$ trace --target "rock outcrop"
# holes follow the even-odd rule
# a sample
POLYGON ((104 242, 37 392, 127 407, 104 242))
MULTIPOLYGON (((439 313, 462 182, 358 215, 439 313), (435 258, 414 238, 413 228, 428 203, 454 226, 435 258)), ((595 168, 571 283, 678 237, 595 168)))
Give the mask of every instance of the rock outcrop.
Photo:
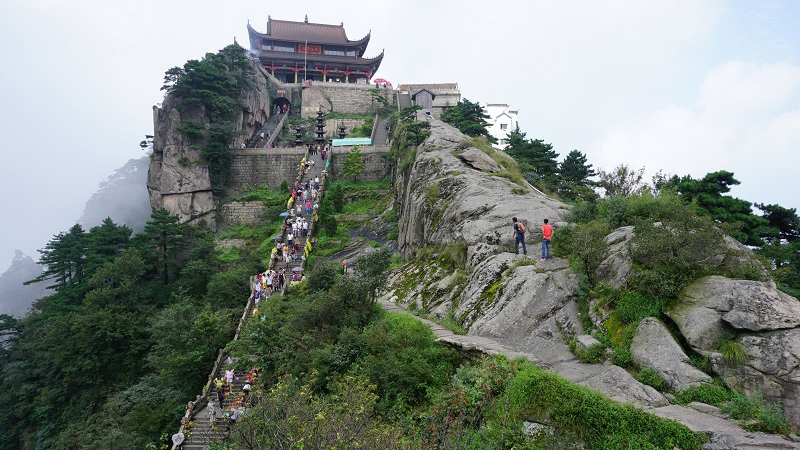
POLYGON ((419 115, 431 124, 431 135, 417 150, 412 167, 406 172, 395 172, 395 194, 400 221, 399 248, 407 256, 414 255, 419 249, 456 243, 465 247, 465 270, 446 268, 427 256, 407 265, 389 280, 390 288, 383 297, 383 302, 395 302, 410 309, 422 309, 427 313, 441 318, 450 313, 468 329, 467 336, 454 339, 469 348, 486 345, 469 343, 487 341, 505 349, 509 349, 580 384, 591 387, 616 400, 651 407, 667 404, 665 397, 654 389, 638 382, 625 370, 617 366, 581 363, 571 352, 565 341, 584 332, 578 313, 574 295, 577 279, 564 259, 536 262, 541 233, 539 224, 546 217, 559 228, 567 206, 540 193, 529 185, 522 186, 492 173, 501 166, 491 157, 471 144, 471 140, 450 126, 427 116, 419 115), (513 247, 511 220, 514 215, 528 224, 529 257, 509 252, 513 247), (473 152, 480 151, 487 159, 473 152))
MULTIPOLYGON (((201 129, 209 125, 203 106, 194 106, 183 109, 178 108, 178 100, 172 95, 168 93, 161 106, 154 106, 153 111, 154 122, 153 151, 150 162, 147 184, 152 210, 165 208, 170 214, 179 216, 181 222, 199 224, 204 223, 213 229, 216 225, 215 214, 216 208, 208 166, 199 149, 200 142, 193 141, 180 131, 180 126, 190 122, 201 129)), ((242 92, 242 108, 237 119, 237 128, 243 134, 231 144, 236 149, 267 121, 270 101, 267 85, 268 81, 260 70, 254 70, 252 87, 242 92)))
POLYGON ((769 400, 783 403, 785 412, 795 422, 800 421, 800 326, 800 301, 777 290, 773 283, 744 280, 735 280, 717 276, 709 276, 696 281, 684 290, 678 302, 665 312, 678 326, 689 345, 696 351, 710 358, 714 372, 720 375, 727 385, 734 389, 752 394, 759 393, 769 400), (720 342, 727 339, 742 346, 747 356, 745 362, 740 364, 727 361, 719 350, 720 342))
POLYGON ((508 179, 494 174, 499 166, 492 158, 484 153, 485 158, 477 156, 476 151, 483 152, 470 144, 472 140, 452 127, 432 117, 420 114, 418 119, 428 121, 431 126, 431 135, 418 149, 412 166, 404 173, 400 167, 396 168, 394 188, 400 222, 399 249, 406 257, 428 245, 443 245, 455 242, 464 243, 468 247, 480 244, 486 244, 509 248, 513 246, 511 219, 516 216, 525 223, 528 229, 527 241, 536 242, 541 240, 540 225, 545 217, 553 223, 559 222, 569 207, 540 193, 529 185, 521 186, 508 179), (462 159, 465 153, 471 155, 469 161, 462 159), (521 190, 529 192, 523 195, 515 194, 521 190), (485 172, 475 167, 487 167, 485 172))
POLYGON ((680 391, 692 386, 698 386, 712 381, 710 376, 694 367, 689 358, 672 336, 666 326, 657 319, 650 317, 642 320, 637 328, 631 344, 630 351, 634 363, 640 367, 649 367, 658 375, 662 377, 673 390, 680 391))

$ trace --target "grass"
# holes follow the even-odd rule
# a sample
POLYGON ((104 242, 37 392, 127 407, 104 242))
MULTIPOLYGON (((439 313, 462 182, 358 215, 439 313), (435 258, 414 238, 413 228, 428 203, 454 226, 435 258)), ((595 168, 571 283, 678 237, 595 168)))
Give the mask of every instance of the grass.
POLYGON ((652 387, 660 391, 664 391, 668 389, 668 386, 664 378, 657 374, 655 372, 652 368, 648 367, 643 367, 636 376, 637 381, 652 387))
POLYGON ((747 361, 747 354, 745 348, 740 344, 730 339, 723 339, 716 346, 717 350, 721 353, 724 360, 729 364, 735 366, 742 364, 747 361))

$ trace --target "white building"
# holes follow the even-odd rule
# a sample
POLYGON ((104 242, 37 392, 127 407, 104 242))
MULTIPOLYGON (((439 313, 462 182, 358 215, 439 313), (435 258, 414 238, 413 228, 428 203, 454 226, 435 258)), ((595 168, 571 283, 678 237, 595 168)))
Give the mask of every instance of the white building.
POLYGON ((504 150, 507 145, 507 137, 508 133, 517 128, 518 124, 517 119, 518 110, 510 110, 508 104, 487 104, 485 109, 490 118, 488 119, 489 125, 488 129, 490 135, 498 139, 498 144, 494 145, 504 150))

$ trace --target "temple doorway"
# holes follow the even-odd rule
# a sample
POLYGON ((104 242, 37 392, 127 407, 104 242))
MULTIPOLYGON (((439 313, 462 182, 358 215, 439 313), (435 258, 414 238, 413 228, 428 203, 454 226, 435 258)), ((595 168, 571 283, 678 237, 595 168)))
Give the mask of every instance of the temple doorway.
POLYGON ((291 112, 291 103, 287 98, 283 97, 279 97, 272 100, 272 115, 277 115, 284 112, 291 112))

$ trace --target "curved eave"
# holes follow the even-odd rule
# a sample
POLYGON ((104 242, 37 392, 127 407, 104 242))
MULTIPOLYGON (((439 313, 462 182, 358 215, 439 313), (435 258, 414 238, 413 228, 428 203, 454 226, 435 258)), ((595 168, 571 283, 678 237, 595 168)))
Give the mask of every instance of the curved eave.
POLYGON ((267 34, 261 33, 256 30, 251 26, 249 22, 248 22, 247 26, 249 39, 251 47, 251 49, 260 50, 261 45, 261 41, 265 38, 269 37, 267 34))
POLYGON ((359 51, 357 55, 358 57, 362 57, 365 52, 371 37, 371 30, 367 35, 362 38, 358 40, 348 40, 348 45, 357 46, 359 47, 359 51))
POLYGON ((363 58, 370 61, 374 64, 374 67, 372 71, 372 77, 377 72, 379 68, 383 58, 384 56, 385 50, 386 49, 382 50, 381 54, 373 58, 363 58))

